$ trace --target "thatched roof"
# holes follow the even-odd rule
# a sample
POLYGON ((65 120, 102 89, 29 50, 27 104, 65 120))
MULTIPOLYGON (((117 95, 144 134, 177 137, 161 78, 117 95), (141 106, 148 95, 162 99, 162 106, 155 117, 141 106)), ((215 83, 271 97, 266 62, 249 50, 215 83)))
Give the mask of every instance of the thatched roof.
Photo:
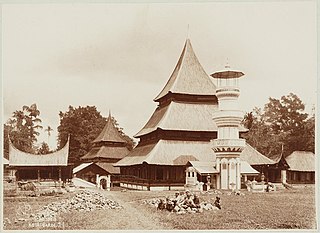
POLYGON ((176 165, 185 165, 190 161, 198 161, 198 159, 192 155, 182 155, 173 160, 173 164, 176 165))
POLYGON ((139 145, 125 157, 114 165, 117 166, 127 166, 141 164, 144 162, 148 164, 165 165, 177 165, 174 161, 181 156, 185 155, 194 157, 198 160, 207 161, 214 161, 215 157, 211 149, 210 142, 184 141, 163 140, 159 140, 157 143, 148 145, 141 146, 139 145))
MULTIPOLYGON (((210 174, 219 173, 216 169, 215 167, 215 163, 211 162, 203 161, 194 161, 190 160, 189 163, 191 165, 195 168, 198 173, 202 175, 206 174, 210 174)), ((252 175, 257 175, 260 173, 251 167, 249 163, 245 161, 241 161, 240 170, 241 174, 252 175)))
POLYGON ((73 170, 73 174, 77 173, 87 167, 91 165, 92 164, 94 163, 92 162, 88 163, 83 163, 79 165, 74 168, 73 168, 72 172, 73 170))
MULTIPOLYGON (((168 165, 183 165, 190 161, 198 161, 202 162, 215 161, 216 156, 212 149, 212 145, 210 142, 188 141, 160 140, 156 143, 141 146, 139 145, 132 150, 128 155, 116 163, 115 166, 127 166, 141 164, 144 162, 149 164, 168 165)), ((250 165, 259 165, 272 164, 276 163, 260 153, 247 143, 245 148, 240 155, 240 159, 247 162, 250 165)))
POLYGON ((95 164, 104 170, 111 174, 120 174, 120 168, 118 167, 114 167, 113 164, 109 163, 102 162, 99 162, 95 163, 95 164))
POLYGON ((285 159, 289 166, 289 170, 296 171, 312 172, 315 171, 315 157, 314 153, 306 151, 296 151, 294 152, 285 158, 285 159))
POLYGON ((259 173, 258 171, 251 167, 249 163, 247 161, 241 160, 241 164, 240 169, 241 174, 252 175, 258 175, 259 173))
POLYGON ((214 166, 214 162, 210 162, 196 161, 190 161, 190 164, 194 167, 197 172, 198 173, 202 175, 208 174, 212 174, 219 173, 215 168, 214 166))
POLYGON ((67 166, 68 162, 69 148, 69 137, 67 142, 63 148, 55 152, 47 154, 41 155, 34 154, 28 153, 21 151, 15 147, 9 139, 9 165, 12 166, 67 166))
POLYGON ((3 165, 9 165, 9 160, 5 158, 3 158, 2 161, 3 165))
MULTIPOLYGON (((187 103, 176 102, 172 101, 170 104, 164 107, 157 107, 157 108, 149 120, 146 124, 134 137, 140 137, 154 131, 158 128, 165 130, 174 130, 195 131, 210 132, 217 131, 217 127, 213 120, 213 115, 217 110, 217 105, 211 104, 187 103)), ((243 126, 239 126, 239 131, 243 132, 248 131, 243 126)))
POLYGON ((170 78, 163 89, 159 94, 154 100, 157 101, 161 98, 168 94, 169 92, 174 93, 186 94, 199 95, 215 95, 216 87, 211 79, 204 70, 197 58, 194 52, 191 44, 189 39, 187 39, 184 46, 183 50, 177 64, 170 78))
POLYGON ((283 156, 282 154, 275 154, 271 155, 268 155, 268 158, 274 161, 276 162, 274 163, 278 163, 281 159, 283 156))
POLYGON ((276 162, 270 159, 262 154, 251 146, 250 144, 246 143, 246 146, 240 155, 241 160, 247 161, 250 165, 260 165, 275 164, 276 162))
POLYGON ((135 136, 136 138, 154 131, 158 128, 166 130, 174 130, 197 131, 217 131, 217 127, 212 119, 213 118, 213 114, 217 109, 217 105, 206 104, 184 103, 176 102, 172 102, 167 106, 162 108, 158 107, 153 114, 147 123, 135 136))
POLYGON ((109 173, 112 174, 120 174, 120 168, 118 167, 114 167, 111 163, 101 162, 97 162, 95 163, 92 162, 88 163, 83 163, 73 169, 73 174, 75 174, 86 168, 90 166, 97 166, 109 173))
POLYGON ((89 152, 82 157, 81 156, 81 160, 87 160, 101 158, 102 158, 121 159, 126 156, 129 152, 129 151, 124 145, 123 147, 117 146, 102 146, 100 147, 96 147, 92 148, 89 152))
POLYGON ((110 112, 105 126, 102 131, 98 136, 93 142, 95 143, 102 142, 115 142, 126 143, 126 142, 121 136, 119 132, 115 126, 114 125, 111 118, 111 115, 110 112))

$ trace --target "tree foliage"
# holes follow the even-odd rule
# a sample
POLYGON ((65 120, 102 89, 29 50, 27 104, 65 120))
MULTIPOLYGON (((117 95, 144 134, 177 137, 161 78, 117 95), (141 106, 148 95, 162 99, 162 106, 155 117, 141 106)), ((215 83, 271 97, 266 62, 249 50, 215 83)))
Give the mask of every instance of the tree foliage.
MULTIPOLYGON (((69 134, 70 136, 69 159, 69 163, 79 163, 81 157, 91 150, 93 140, 100 134, 104 127, 106 123, 106 119, 97 110, 95 106, 91 106, 81 107, 75 108, 69 105, 69 109, 64 113, 60 111, 59 115, 60 119, 60 124, 58 127, 58 147, 62 148, 66 142, 69 134)), ((115 119, 113 117, 113 122, 122 136, 127 140, 130 145, 131 142, 131 150, 133 147, 133 140, 122 132, 124 131, 119 126, 115 119)))
POLYGON ((250 144, 256 148, 262 153, 269 157, 283 153, 286 156, 297 150, 314 151, 314 134, 315 126, 314 117, 308 117, 308 113, 304 113, 305 106, 298 96, 292 93, 284 97, 283 95, 280 99, 269 98, 269 102, 265 105, 263 112, 260 108, 254 108, 252 112, 246 114, 243 123, 250 131, 244 136, 250 144))
POLYGON ((40 147, 38 148, 37 153, 38 154, 47 154, 51 152, 49 148, 49 146, 46 142, 42 142, 40 147))
POLYGON ((42 128, 41 123, 41 119, 39 118, 40 112, 37 108, 36 104, 32 104, 31 106, 23 106, 21 110, 17 110, 13 112, 12 117, 8 120, 4 126, 4 150, 6 155, 9 145, 9 141, 8 137, 10 134, 10 138, 14 144, 17 149, 24 151, 31 153, 35 153, 36 147, 35 149, 34 143, 37 142, 37 137, 39 134, 38 130, 42 128))
POLYGON ((114 117, 112 117, 112 121, 114 125, 117 129, 120 134, 124 139, 127 143, 127 147, 130 151, 134 148, 135 144, 134 140, 123 132, 123 128, 120 127, 118 122, 117 121, 114 117))

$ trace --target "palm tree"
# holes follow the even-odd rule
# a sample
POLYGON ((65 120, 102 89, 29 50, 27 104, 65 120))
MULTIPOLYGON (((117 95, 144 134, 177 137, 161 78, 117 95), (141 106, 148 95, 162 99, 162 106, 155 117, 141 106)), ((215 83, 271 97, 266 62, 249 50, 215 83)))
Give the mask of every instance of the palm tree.
POLYGON ((45 132, 49 133, 48 134, 48 145, 49 143, 49 138, 51 134, 51 130, 52 132, 53 130, 50 126, 46 126, 48 127, 45 129, 45 132))

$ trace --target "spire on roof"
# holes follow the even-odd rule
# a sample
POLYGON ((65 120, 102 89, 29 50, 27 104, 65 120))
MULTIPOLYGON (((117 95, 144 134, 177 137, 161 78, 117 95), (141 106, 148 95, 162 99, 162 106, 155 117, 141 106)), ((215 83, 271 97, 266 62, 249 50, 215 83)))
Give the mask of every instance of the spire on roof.
POLYGON ((153 101, 157 101, 161 98, 168 94, 169 92, 174 93, 194 95, 215 95, 216 87, 211 79, 204 70, 197 58, 194 52, 191 44, 190 39, 187 39, 184 46, 183 50, 177 64, 170 78, 163 89, 159 94, 153 101))
POLYGON ((226 68, 230 68, 229 59, 227 56, 227 61, 225 67, 226 68))
POLYGON ((189 39, 189 25, 188 23, 187 30, 187 39, 189 39))

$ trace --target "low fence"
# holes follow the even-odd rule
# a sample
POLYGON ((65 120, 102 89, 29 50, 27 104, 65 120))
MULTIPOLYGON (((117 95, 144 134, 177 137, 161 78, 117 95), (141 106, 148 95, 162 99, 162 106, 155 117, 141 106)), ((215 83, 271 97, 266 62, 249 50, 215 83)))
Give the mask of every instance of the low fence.
POLYGON ((170 191, 170 187, 184 186, 185 184, 185 180, 156 180, 146 179, 134 176, 126 175, 121 175, 120 178, 120 183, 123 183, 131 185, 130 187, 135 186, 143 186, 147 188, 147 190, 150 190, 150 188, 160 186, 167 186, 169 189, 170 191))

